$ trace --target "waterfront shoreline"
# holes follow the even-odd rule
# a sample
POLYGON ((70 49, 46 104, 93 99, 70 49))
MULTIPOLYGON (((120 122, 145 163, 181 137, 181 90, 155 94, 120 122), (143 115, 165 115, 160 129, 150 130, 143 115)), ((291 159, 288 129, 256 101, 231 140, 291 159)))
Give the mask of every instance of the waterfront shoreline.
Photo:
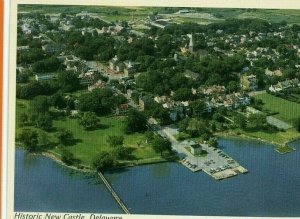
MULTIPOLYGON (((289 144, 295 141, 300 140, 300 137, 295 138, 288 141, 283 144, 281 144, 274 142, 270 142, 264 139, 251 136, 244 134, 238 134, 234 132, 230 131, 226 131, 228 132, 223 132, 215 133, 215 135, 219 138, 236 138, 248 140, 255 140, 266 144, 270 144, 274 146, 274 150, 280 154, 283 155, 287 153, 281 153, 277 150, 275 150, 279 147, 287 146, 289 144)), ((30 153, 33 155, 40 155, 46 157, 67 168, 85 173, 97 173, 97 171, 93 170, 91 167, 87 166, 83 166, 83 168, 80 168, 76 166, 72 165, 68 165, 62 161, 59 157, 52 152, 48 151, 44 151, 46 152, 36 153, 30 153)), ((175 162, 173 161, 166 160, 162 158, 161 159, 148 161, 139 160, 133 161, 128 163, 114 168, 110 169, 110 171, 121 169, 130 168, 138 166, 148 165, 161 163, 170 162, 175 162)), ((20 142, 16 142, 16 147, 23 148, 20 142)), ((296 151, 295 150, 297 149, 293 148, 290 152, 296 151)))
MULTIPOLYGON (((68 165, 61 160, 58 156, 58 153, 56 156, 53 152, 49 151, 46 151, 42 152, 30 152, 29 151, 30 155, 38 156, 42 156, 46 157, 63 166, 72 170, 78 171, 84 173, 97 173, 97 171, 88 166, 83 166, 83 168, 80 168, 76 166, 72 165, 68 165)), ((123 163, 123 165, 110 169, 108 170, 111 171, 121 169, 129 168, 139 166, 155 164, 162 163, 171 162, 173 161, 166 160, 162 158, 161 159, 155 160, 146 161, 140 160, 142 161, 137 160, 127 163, 128 164, 123 163)), ((15 142, 16 148, 18 148, 22 149, 26 151, 20 142, 15 142)))
POLYGON ((295 138, 293 138, 281 144, 273 141, 271 142, 267 140, 261 138, 255 137, 248 135, 242 133, 238 134, 234 132, 230 131, 228 133, 228 131, 226 132, 222 132, 214 134, 218 137, 225 137, 223 138, 231 137, 243 139, 255 140, 259 141, 263 143, 270 144, 276 147, 283 147, 288 145, 293 142, 300 140, 300 136, 295 138))

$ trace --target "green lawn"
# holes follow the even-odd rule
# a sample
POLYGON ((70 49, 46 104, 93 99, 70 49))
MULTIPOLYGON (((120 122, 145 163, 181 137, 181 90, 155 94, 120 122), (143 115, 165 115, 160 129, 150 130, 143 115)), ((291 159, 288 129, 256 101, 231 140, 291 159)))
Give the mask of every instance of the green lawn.
POLYGON ((300 118, 300 104, 294 102, 288 101, 282 98, 276 97, 272 95, 265 93, 266 94, 262 94, 255 96, 255 98, 260 99, 262 99, 263 103, 264 103, 263 108, 264 109, 275 112, 277 112, 280 114, 275 115, 276 118, 281 119, 291 124, 292 124, 295 119, 300 118))
POLYGON ((277 132, 271 133, 259 130, 260 131, 246 131, 240 130, 236 131, 235 129, 234 133, 238 133, 242 134, 259 139, 264 140, 270 143, 279 145, 283 145, 288 142, 295 138, 300 137, 300 134, 296 129, 292 128, 293 129, 289 129, 284 132, 279 131, 277 132))
MULTIPOLYGON (((58 128, 65 128, 70 130, 73 134, 75 139, 78 139, 77 143, 73 146, 68 147, 71 152, 74 153, 75 157, 82 160, 83 164, 90 165, 93 159, 99 152, 104 151, 111 151, 111 148, 106 141, 109 135, 124 135, 124 146, 129 147, 133 149, 133 154, 136 159, 146 159, 160 156, 156 153, 155 153, 151 146, 145 143, 146 138, 143 134, 137 133, 129 135, 124 134, 124 125, 125 117, 100 117, 100 122, 101 126, 98 130, 88 131, 84 130, 78 123, 77 119, 67 119, 64 121, 59 120, 54 122, 54 126, 58 128)), ((57 148, 53 150, 58 153, 61 151, 57 148)))
MULTIPOLYGON (((53 124, 54 130, 50 132, 45 132, 51 142, 56 143, 58 142, 56 136, 57 130, 61 128, 65 128, 71 131, 76 141, 74 145, 66 147, 74 154, 74 156, 81 160, 84 165, 90 165, 92 161, 97 154, 102 151, 110 151, 111 149, 106 140, 109 135, 124 135, 124 146, 132 148, 132 154, 136 160, 149 159, 160 159, 160 154, 156 153, 151 146, 145 143, 146 139, 145 135, 140 133, 136 133, 129 135, 124 134, 124 127, 125 117, 99 117, 101 126, 97 129, 92 131, 88 131, 84 130, 82 126, 79 125, 77 119, 66 118, 59 120, 54 120, 53 124)), ((18 122, 19 115, 23 112, 27 112, 29 108, 29 101, 23 100, 17 100, 17 105, 16 132, 16 137, 20 134, 24 128, 28 128, 37 130, 39 134, 42 130, 29 126, 21 127, 18 122)), ((57 147, 51 150, 54 152, 60 154, 61 150, 57 147)))

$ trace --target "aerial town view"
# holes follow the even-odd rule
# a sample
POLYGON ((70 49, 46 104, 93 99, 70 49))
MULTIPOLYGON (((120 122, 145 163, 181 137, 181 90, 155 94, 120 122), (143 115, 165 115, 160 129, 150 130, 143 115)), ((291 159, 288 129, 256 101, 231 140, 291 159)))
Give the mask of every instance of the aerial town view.
POLYGON ((300 200, 300 174, 298 170, 300 157, 300 13, 296 10, 148 7, 61 6, 49 5, 18 5, 17 24, 16 97, 16 117, 15 136, 16 142, 15 171, 15 211, 38 212, 97 212, 130 214, 256 216, 300 216, 298 204, 300 200))

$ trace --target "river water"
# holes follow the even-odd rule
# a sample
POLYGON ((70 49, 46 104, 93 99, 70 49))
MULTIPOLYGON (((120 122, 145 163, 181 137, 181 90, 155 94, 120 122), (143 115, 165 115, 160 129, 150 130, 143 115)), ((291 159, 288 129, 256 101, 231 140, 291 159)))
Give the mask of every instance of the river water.
MULTIPOLYGON (((220 181, 216 181, 203 172, 193 173, 178 163, 166 163, 134 167, 129 169, 105 173, 105 175, 132 213, 139 214, 201 215, 246 216, 300 216, 300 142, 294 142, 293 145, 297 150, 291 154, 281 155, 274 151, 273 146, 253 140, 229 139, 220 139, 220 144, 222 149, 243 166, 248 169, 249 173, 220 181)), ((73 172, 47 158, 27 155, 24 151, 18 149, 16 154, 15 205, 15 211, 21 211, 92 212, 115 213, 121 213, 121 211, 103 185, 95 182, 91 177, 73 172)))

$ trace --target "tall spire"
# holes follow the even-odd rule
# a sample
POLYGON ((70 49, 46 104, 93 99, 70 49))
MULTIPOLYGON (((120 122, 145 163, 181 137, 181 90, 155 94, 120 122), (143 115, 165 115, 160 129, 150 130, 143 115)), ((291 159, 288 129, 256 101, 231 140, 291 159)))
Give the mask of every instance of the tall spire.
POLYGON ((190 38, 189 47, 189 52, 192 53, 193 53, 194 42, 193 41, 193 36, 194 35, 190 34, 190 38))

